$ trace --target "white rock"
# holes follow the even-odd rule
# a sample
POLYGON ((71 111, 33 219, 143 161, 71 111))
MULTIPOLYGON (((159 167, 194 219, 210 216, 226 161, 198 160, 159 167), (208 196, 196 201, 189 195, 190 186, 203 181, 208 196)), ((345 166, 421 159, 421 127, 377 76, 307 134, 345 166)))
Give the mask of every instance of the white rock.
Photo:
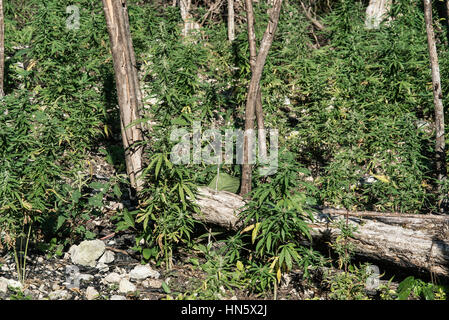
POLYGON ((112 295, 110 298, 110 300, 126 300, 126 297, 119 295, 112 295))
POLYGON ((147 279, 142 282, 142 285, 147 288, 154 288, 158 289, 162 287, 162 280, 152 279, 147 279))
POLYGON ((77 250, 78 246, 76 245, 72 245, 69 249, 67 253, 70 255, 73 255, 76 250, 77 250))
POLYGON ((67 300, 71 298, 71 295, 65 290, 58 290, 50 293, 49 296, 50 300, 67 300))
POLYGON ((102 262, 98 262, 96 266, 97 269, 99 269, 99 271, 104 273, 109 271, 109 266, 106 264, 102 262))
POLYGON ((8 279, 3 278, 5 277, 0 277, 0 293, 6 293, 8 289, 8 279))
POLYGON ((92 287, 88 287, 86 290, 85 295, 88 300, 93 300, 100 296, 99 295, 98 291, 94 288, 92 287))
POLYGON ((156 279, 157 279, 161 276, 159 272, 154 270, 148 265, 138 265, 129 273, 129 277, 132 279, 141 280, 145 279, 149 277, 156 279))
POLYGON ((127 279, 126 278, 122 278, 119 284, 119 291, 120 293, 124 293, 136 291, 136 286, 127 279))
POLYGON ((103 279, 108 283, 118 283, 120 282, 122 278, 118 273, 113 272, 109 274, 103 279))
POLYGON ((74 264, 78 264, 84 266, 96 267, 96 260, 102 256, 105 250, 105 244, 100 240, 87 240, 82 242, 77 246, 72 246, 69 251, 71 255, 71 260, 74 264))
POLYGON ((103 263, 106 264, 114 262, 115 256, 114 252, 110 251, 111 250, 106 250, 99 260, 99 263, 103 263))
POLYGON ((22 289, 23 286, 22 285, 19 281, 11 279, 6 280, 8 281, 8 286, 10 286, 10 287, 18 289, 22 289))

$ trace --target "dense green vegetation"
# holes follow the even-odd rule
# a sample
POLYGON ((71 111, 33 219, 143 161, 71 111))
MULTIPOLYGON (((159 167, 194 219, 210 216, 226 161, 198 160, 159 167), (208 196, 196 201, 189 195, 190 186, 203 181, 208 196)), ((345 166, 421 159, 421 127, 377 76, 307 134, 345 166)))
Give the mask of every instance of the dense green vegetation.
MULTIPOLYGON (((196 291, 170 295, 179 298, 216 298, 222 295, 221 286, 231 290, 243 288, 254 294, 276 294, 278 280, 293 269, 301 269, 306 279, 315 268, 333 265, 350 266, 345 274, 327 278, 332 299, 367 299, 362 286, 367 277, 362 266, 352 265, 351 256, 341 243, 333 243, 338 258, 333 261, 303 243, 310 235, 307 219, 315 204, 358 210, 417 213, 436 212, 439 200, 434 165, 433 103, 423 11, 420 1, 400 0, 394 2, 389 25, 376 30, 364 29, 366 3, 353 0, 341 0, 315 8, 326 29, 314 32, 299 3, 291 1, 284 4, 276 36, 265 66, 261 84, 266 127, 279 129, 279 171, 271 177, 254 176, 252 199, 240 216, 244 226, 237 232, 218 230, 212 236, 225 245, 216 247, 207 241, 208 229, 192 216, 200 210, 192 201, 197 186, 209 184, 217 174, 217 166, 204 164, 174 165, 169 161, 173 142, 169 139, 173 126, 191 128, 194 121, 201 121, 203 128, 216 127, 224 133, 226 129, 242 128, 247 89, 251 74, 245 21, 237 22, 237 39, 231 43, 227 41, 226 22, 219 16, 210 17, 193 40, 185 41, 180 32, 182 21, 178 8, 142 1, 129 1, 130 26, 140 72, 147 120, 152 122, 145 145, 147 165, 144 172, 145 188, 134 205, 117 211, 114 220, 119 231, 132 230, 136 236, 136 249, 143 258, 169 270, 178 251, 188 251, 206 259, 206 264, 193 257, 189 263, 208 274, 196 291), (371 175, 376 183, 361 183, 371 175)), ((85 228, 85 221, 101 214, 106 200, 122 201, 128 193, 112 61, 109 49, 109 39, 100 1, 80 0, 75 4, 80 8, 80 29, 66 29, 68 0, 5 2, 6 95, 0 105, 0 245, 13 251, 16 239, 25 236, 31 227, 31 239, 48 252, 96 236, 85 228), (101 157, 116 170, 105 182, 94 175, 90 162, 93 157, 101 157)), ((444 298, 443 288, 408 278, 398 294, 386 288, 384 298, 406 298, 414 292, 415 297, 444 298)), ((435 19, 444 93, 448 92, 449 53, 448 28, 435 10, 435 19)), ((256 33, 260 41, 266 25, 266 5, 261 1, 256 4, 256 33)), ((219 171, 239 179, 240 165, 221 165, 219 171)), ((207 10, 198 5, 191 13, 201 18, 207 10)))

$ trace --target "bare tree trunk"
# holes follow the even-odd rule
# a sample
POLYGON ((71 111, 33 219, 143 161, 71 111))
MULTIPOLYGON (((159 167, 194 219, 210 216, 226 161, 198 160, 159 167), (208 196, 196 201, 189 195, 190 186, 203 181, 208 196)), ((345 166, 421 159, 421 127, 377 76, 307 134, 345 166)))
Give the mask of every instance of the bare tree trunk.
POLYGON ((5 52, 4 47, 5 49, 4 38, 4 25, 3 4, 3 0, 0 0, 0 98, 4 96, 4 72, 5 64, 4 66, 5 60, 5 55, 4 57, 5 52))
MULTIPOLYGON (((255 24, 254 13, 253 9, 252 0, 246 0, 247 23, 248 37, 250 56, 250 60, 251 72, 253 73, 255 68, 257 56, 257 47, 255 31, 255 24)), ((259 84, 258 89, 256 104, 256 117, 257 121, 258 137, 259 155, 264 163, 267 159, 266 134, 265 131, 263 110, 260 86, 259 84)))
POLYGON ((193 30, 197 30, 201 27, 198 23, 194 21, 192 15, 190 14, 191 0, 179 0, 180 6, 181 16, 184 22, 184 27, 182 33, 184 37, 188 36, 191 31, 193 30))
POLYGON ((234 6, 234 0, 228 0, 228 7, 227 5, 228 13, 228 20, 227 18, 228 24, 228 40, 232 42, 235 38, 235 25, 234 6))
POLYGON ((385 20, 387 17, 388 12, 391 8, 392 0, 370 0, 369 6, 367 8, 366 12, 365 25, 367 29, 376 29, 380 27, 381 22, 385 20))
POLYGON ((139 113, 141 109, 141 94, 136 66, 136 62, 129 25, 126 0, 103 0, 104 11, 111 44, 111 48, 114 66, 118 99, 120 111, 121 127, 122 139, 125 150, 125 157, 127 172, 130 179, 131 186, 140 192, 143 182, 139 178, 142 172, 142 154, 143 148, 141 144, 143 139, 141 125, 137 123, 138 124, 130 125, 140 119, 139 113))
POLYGON ((436 158, 436 167, 439 181, 446 179, 446 164, 445 147, 444 130, 445 132, 444 123, 444 109, 442 99, 443 99, 441 85, 439 65, 433 27, 432 12, 432 7, 431 0, 424 0, 424 11, 429 53, 431 67, 433 92, 435 109, 436 144, 435 146, 436 158))
POLYGON ((245 135, 243 145, 243 159, 241 185, 241 195, 245 195, 251 191, 252 172, 251 155, 250 157, 251 150, 250 146, 254 143, 254 136, 251 134, 254 130, 255 113, 256 109, 258 95, 260 91, 260 81, 268 52, 272 44, 279 20, 280 12, 282 4, 282 0, 276 0, 274 6, 269 11, 269 21, 261 43, 259 52, 256 59, 248 91, 245 114, 245 133, 249 133, 249 135, 245 135))

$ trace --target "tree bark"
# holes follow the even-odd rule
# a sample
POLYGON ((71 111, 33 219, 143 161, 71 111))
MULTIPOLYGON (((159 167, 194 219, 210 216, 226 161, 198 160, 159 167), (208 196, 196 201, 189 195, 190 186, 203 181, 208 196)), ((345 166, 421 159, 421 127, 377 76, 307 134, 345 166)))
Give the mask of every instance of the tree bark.
POLYGON ((4 33, 4 25, 3 4, 3 0, 0 0, 0 98, 4 96, 4 89, 5 59, 5 52, 4 33))
POLYGON ((181 16, 184 22, 184 28, 183 26, 182 36, 187 37, 192 30, 198 30, 200 27, 200 25, 194 21, 192 15, 190 14, 191 0, 179 0, 180 6, 181 16))
POLYGON ((390 9, 391 8, 392 0, 370 0, 369 5, 367 8, 366 12, 365 25, 367 29, 376 29, 380 27, 381 22, 385 20, 390 9))
POLYGON ((318 30, 323 30, 325 29, 324 25, 312 16, 310 12, 311 9, 306 7, 301 0, 300 3, 302 7, 306 17, 318 30))
POLYGON ((228 40, 231 42, 235 40, 235 24, 234 5, 234 0, 228 0, 228 4, 227 8, 228 14, 227 20, 228 22, 228 40))
MULTIPOLYGON (((355 245, 355 251, 358 255, 374 260, 385 262, 405 268, 423 272, 430 272, 439 276, 449 277, 449 217, 442 215, 429 215, 367 212, 349 212, 345 210, 326 208, 318 208, 313 214, 313 220, 309 224, 312 230, 313 245, 320 243, 324 244, 335 239, 340 233, 340 229, 336 226, 339 220, 348 218, 348 223, 357 228, 352 237, 347 240, 355 245)), ((196 202, 200 207, 202 214, 195 217, 207 223, 223 227, 229 230, 236 230, 241 227, 238 215, 246 203, 241 196, 223 191, 216 192, 208 187, 200 187, 196 202)))
MULTIPOLYGON (((253 74, 256 66, 257 54, 257 44, 255 32, 255 21, 252 0, 246 0, 247 24, 248 39, 250 55, 250 59, 249 60, 251 68, 251 71, 253 74)), ((264 163, 267 159, 266 135, 264 123, 264 119, 262 102, 260 84, 258 88, 255 113, 256 113, 256 117, 258 133, 258 137, 259 155, 264 163)))
POLYGON ((142 156, 143 148, 141 143, 143 139, 141 125, 135 122, 140 119, 139 113, 142 108, 142 101, 135 57, 129 26, 129 22, 127 10, 126 0, 103 0, 104 11, 111 44, 111 48, 114 66, 117 92, 120 112, 122 141, 125 149, 125 157, 127 172, 130 179, 131 186, 139 192, 142 188, 143 182, 140 178, 142 171, 142 156))
POLYGON ((269 21, 266 30, 262 39, 259 51, 252 71, 252 75, 248 91, 245 113, 245 134, 243 145, 243 159, 241 185, 241 195, 245 195, 251 192, 252 171, 251 156, 250 157, 251 150, 250 146, 252 146, 254 142, 254 137, 253 133, 254 129, 255 114, 258 95, 260 92, 260 82, 263 70, 268 53, 273 41, 279 20, 280 13, 282 4, 282 0, 276 0, 275 4, 269 11, 269 21))
POLYGON ((432 84, 434 101, 435 111, 436 142, 435 146, 436 158, 436 168, 439 182, 446 178, 446 162, 445 147, 444 130, 445 132, 444 123, 444 115, 443 98, 441 86, 440 72, 437 52, 434 33, 432 15, 432 7, 431 0, 424 0, 424 12, 426 28, 428 46, 432 77, 432 84))

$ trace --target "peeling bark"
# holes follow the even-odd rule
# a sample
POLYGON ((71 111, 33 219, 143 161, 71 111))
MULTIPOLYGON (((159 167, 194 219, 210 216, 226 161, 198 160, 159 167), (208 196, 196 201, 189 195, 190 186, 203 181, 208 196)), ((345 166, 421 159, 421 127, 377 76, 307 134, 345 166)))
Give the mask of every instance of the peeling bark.
POLYGON ((444 123, 444 115, 443 98, 441 86, 441 82, 439 65, 434 33, 432 15, 432 5, 431 0, 424 0, 424 12, 428 46, 432 77, 432 84, 434 101, 435 113, 436 142, 435 146, 436 160, 436 168, 438 176, 438 180, 441 181, 446 178, 446 164, 445 145, 444 130, 445 132, 444 123))
POLYGON ((370 0, 369 4, 366 11, 365 25, 367 29, 379 29, 380 25, 384 20, 388 19, 388 13, 391 7, 392 0, 370 0))
MULTIPOLYGON (((279 20, 280 13, 282 4, 282 0, 277 0, 272 8, 268 10, 269 12, 269 21, 266 30, 262 39, 258 54, 252 70, 252 75, 248 91, 245 113, 245 131, 245 135, 243 144, 243 159, 241 185, 241 195, 245 195, 251 192, 252 172, 251 146, 253 145, 254 133, 253 135, 256 109, 258 96, 260 92, 260 81, 268 52, 272 44, 279 20)), ((247 8, 248 16, 253 13, 248 11, 249 0, 247 0, 247 8)))
POLYGON ((139 192, 142 188, 143 181, 139 178, 142 172, 142 156, 143 148, 141 144, 143 137, 140 123, 130 126, 134 122, 140 119, 140 111, 142 108, 142 101, 137 71, 136 62, 129 25, 126 0, 103 0, 104 11, 110 39, 112 56, 114 65, 117 93, 120 111, 121 127, 122 139, 125 150, 125 157, 127 172, 130 179, 131 186, 139 192))
MULTIPOLYGON (((438 276, 449 277, 449 217, 442 215, 430 215, 366 212, 351 212, 344 210, 328 208, 318 208, 313 215, 313 220, 309 224, 312 230, 312 236, 314 243, 325 243, 341 233, 336 223, 340 220, 347 218, 350 225, 358 227, 353 236, 347 240, 355 245, 355 250, 358 255, 367 257, 371 259, 390 263, 399 266, 424 272, 430 272, 438 276)), ((201 187, 196 201, 202 212, 200 219, 207 223, 233 230, 240 228, 238 215, 245 203, 241 196, 223 191, 216 192, 206 187, 201 187)))
POLYGON ((228 40, 232 42, 233 41, 235 40, 235 23, 234 4, 234 0, 228 0, 227 11, 228 11, 228 15, 227 19, 228 23, 228 40))
POLYGON ((194 20, 191 14, 190 15, 191 0, 179 0, 180 6, 181 16, 184 22, 184 26, 182 32, 182 36, 186 37, 190 34, 192 30, 199 30, 200 27, 198 23, 194 21, 194 20))

